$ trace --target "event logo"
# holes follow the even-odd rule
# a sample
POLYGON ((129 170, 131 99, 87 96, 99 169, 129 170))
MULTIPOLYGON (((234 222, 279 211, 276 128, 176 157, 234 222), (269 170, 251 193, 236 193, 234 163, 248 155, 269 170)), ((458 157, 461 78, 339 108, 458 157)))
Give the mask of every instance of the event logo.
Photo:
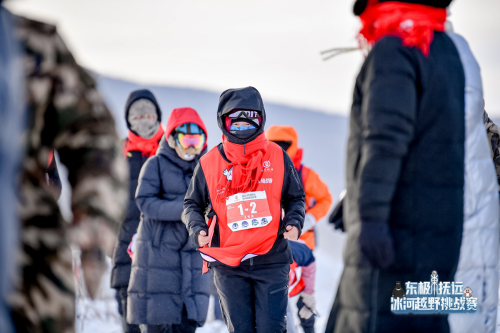
POLYGON ((263 164, 264 168, 269 168, 271 166, 271 162, 268 160, 266 161, 264 161, 263 164))
POLYGON ((396 281, 396 285, 392 292, 391 299, 391 311, 396 314, 404 314, 413 313, 420 314, 441 313, 445 314, 454 313, 469 313, 477 311, 477 298, 472 297, 472 289, 468 287, 464 288, 462 282, 445 282, 439 281, 439 277, 437 271, 433 271, 430 277, 430 281, 411 282, 409 281, 405 283, 405 288, 401 285, 401 281, 396 281))
POLYGON ((467 298, 471 298, 472 296, 472 290, 471 288, 467 286, 464 290, 464 297, 467 298))
POLYGON ((225 169, 223 172, 223 175, 226 176, 227 180, 228 181, 232 181, 232 178, 233 168, 232 166, 229 170, 225 169))

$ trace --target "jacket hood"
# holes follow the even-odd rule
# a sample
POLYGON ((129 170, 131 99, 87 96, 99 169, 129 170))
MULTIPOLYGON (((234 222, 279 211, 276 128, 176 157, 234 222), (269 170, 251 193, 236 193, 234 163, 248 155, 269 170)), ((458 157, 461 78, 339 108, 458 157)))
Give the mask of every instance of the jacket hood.
MULTIPOLYGON (((208 134, 204 123, 199 115, 195 109, 188 107, 183 107, 181 108, 177 108, 172 111, 167 121, 165 133, 165 142, 170 135, 175 129, 177 127, 183 124, 188 123, 194 123, 200 127, 204 131, 206 139, 208 139, 208 134)), ((205 146, 206 148, 206 141, 205 146)))
MULTIPOLYGON (((125 119, 127 124, 127 128, 130 130, 131 126, 128 120, 129 112, 131 105, 136 101, 140 99, 147 99, 149 100, 155 105, 158 117, 158 121, 161 125, 161 117, 162 113, 158 103, 155 97, 152 92, 146 89, 141 89, 143 90, 138 90, 131 92, 127 100, 125 108, 125 119)), ((137 135, 138 134, 134 132, 134 134, 136 134, 137 135)))
MULTIPOLYGON (((440 8, 447 8, 453 0, 396 0, 398 2, 413 4, 417 4, 435 7, 440 8)), ((356 0, 353 9, 353 13, 357 16, 362 14, 366 8, 369 2, 373 2, 369 5, 391 1, 395 1, 395 0, 381 0, 377 1, 363 0, 356 0)))
POLYGON ((221 94, 218 107, 217 118, 218 125, 224 135, 231 143, 240 144, 244 144, 253 140, 258 136, 263 133, 266 121, 266 114, 261 96, 257 89, 253 87, 246 87, 244 88, 228 89, 221 94), (233 135, 228 131, 226 130, 223 117, 234 109, 239 109, 259 111, 262 113, 262 122, 258 131, 251 137, 245 140, 240 139, 233 135))
POLYGON ((298 147, 298 135, 294 127, 285 125, 273 125, 267 130, 266 135, 267 139, 271 141, 287 141, 291 142, 290 147, 286 151, 292 160, 297 155, 298 147))

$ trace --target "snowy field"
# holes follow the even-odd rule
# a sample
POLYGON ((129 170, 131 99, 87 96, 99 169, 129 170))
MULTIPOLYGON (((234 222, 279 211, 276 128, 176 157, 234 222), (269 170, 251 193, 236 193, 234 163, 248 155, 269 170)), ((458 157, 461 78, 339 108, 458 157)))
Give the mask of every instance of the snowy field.
MULTIPOLYGON (((343 266, 341 256, 344 238, 340 233, 331 231, 332 227, 321 221, 317 227, 319 236, 318 241, 320 245, 315 251, 317 267, 316 282, 316 289, 317 311, 319 315, 316 320, 316 332, 324 332, 325 328, 338 285, 343 266)), ((98 299, 92 300, 86 296, 86 291, 81 276, 77 254, 75 253, 74 263, 76 268, 75 273, 77 284, 76 333, 123 333, 121 322, 114 294, 114 289, 109 288, 111 262, 108 258, 108 273, 103 277, 98 299)), ((214 320, 213 310, 214 302, 211 298, 208 320, 204 327, 198 328, 197 333, 210 333, 229 332, 222 323, 214 320)), ((294 318, 297 326, 297 332, 301 332, 298 318, 294 318)), ((298 297, 292 299, 296 302, 298 297)))

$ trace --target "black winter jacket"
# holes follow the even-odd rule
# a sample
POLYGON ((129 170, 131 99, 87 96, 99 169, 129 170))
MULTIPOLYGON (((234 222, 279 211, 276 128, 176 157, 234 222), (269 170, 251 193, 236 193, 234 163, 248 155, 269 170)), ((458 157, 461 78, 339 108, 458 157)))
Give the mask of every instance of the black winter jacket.
POLYGON ((465 80, 463 66, 457 49, 446 33, 435 32, 429 56, 424 56, 418 48, 403 47, 401 38, 385 37, 376 43, 366 59, 356 81, 351 116, 347 155, 347 194, 344 203, 344 223, 347 234, 345 253, 345 265, 338 292, 335 332, 388 332, 397 327, 399 331, 426 332, 433 324, 440 333, 449 331, 447 317, 409 316, 394 316, 390 310, 390 297, 395 281, 427 281, 432 270, 437 270, 443 281, 452 281, 457 267, 462 239, 464 200, 465 80), (395 263, 387 269, 374 269, 361 251, 358 240, 362 223, 388 223, 394 244, 395 263))
POLYGON ((184 303, 186 307, 188 318, 197 321, 200 326, 205 322, 208 308, 209 294, 208 275, 202 276, 202 259, 194 246, 189 240, 188 233, 181 219, 184 197, 198 159, 189 162, 181 159, 173 149, 169 147, 165 139, 162 139, 158 153, 147 161, 141 171, 136 196, 136 202, 142 214, 139 227, 128 293, 127 322, 133 324, 180 324, 184 303))
POLYGON ((116 244, 113 255, 113 268, 111 274, 111 288, 121 288, 128 287, 132 261, 127 252, 127 248, 131 241, 133 236, 137 231, 140 220, 140 212, 135 202, 135 194, 141 169, 148 157, 143 155, 140 151, 131 151, 127 153, 127 160, 129 167, 130 182, 129 183, 129 196, 130 200, 127 209, 127 214, 119 231, 116 244))
MULTIPOLYGON (((261 97, 257 90, 252 87, 238 89, 231 89, 222 93, 219 103, 218 115, 218 124, 223 133, 229 141, 238 144, 244 144, 251 141, 263 132, 266 118, 266 114, 261 97), (262 111, 262 123, 258 132, 248 140, 242 140, 229 133, 224 126, 223 115, 233 109, 244 109, 262 111)), ((251 258, 242 262, 241 265, 250 265, 293 262, 292 254, 288 242, 283 236, 287 226, 295 226, 299 231, 299 237, 303 226, 305 211, 305 193, 298 175, 290 158, 284 150, 284 179, 283 183, 281 205, 285 212, 285 216, 280 221, 280 226, 276 241, 271 249, 267 254, 251 258)), ((200 231, 205 230, 208 236, 208 227, 205 221, 205 215, 214 214, 206 210, 211 206, 211 200, 203 170, 199 164, 195 171, 184 201, 184 210, 182 218, 188 229, 192 242, 198 246, 198 236, 200 231)), ((220 246, 218 227, 216 224, 211 246, 216 247, 220 246)), ((230 163, 225 154, 222 144, 218 145, 218 150, 222 157, 230 163)), ((209 263, 211 267, 224 264, 217 261, 209 263)))
MULTIPOLYGON (((126 157, 129 167, 129 174, 130 178, 129 187, 129 202, 127 206, 127 215, 120 228, 117 239, 113 255, 113 267, 111 275, 111 288, 124 288, 128 287, 132 262, 127 252, 127 248, 131 241, 133 236, 137 231, 140 220, 140 212, 135 202, 135 196, 139 175, 142 167, 148 158, 148 156, 143 156, 142 152, 138 151, 129 151, 126 157)), ((147 99, 155 105, 159 123, 160 122, 162 113, 154 95, 149 90, 137 90, 130 93, 125 108, 125 118, 128 128, 130 128, 128 118, 130 107, 134 102, 140 99, 147 99)), ((129 139, 124 139, 124 149, 129 139)))

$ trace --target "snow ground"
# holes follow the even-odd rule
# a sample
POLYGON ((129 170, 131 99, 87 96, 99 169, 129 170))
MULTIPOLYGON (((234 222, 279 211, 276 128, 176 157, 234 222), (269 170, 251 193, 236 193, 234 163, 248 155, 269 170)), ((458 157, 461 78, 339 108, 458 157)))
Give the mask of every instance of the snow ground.
MULTIPOLYGON (((107 273, 103 278, 99 298, 95 300, 85 297, 86 291, 80 279, 81 271, 79 268, 79 259, 75 258, 76 273, 77 277, 76 329, 76 333, 123 333, 121 325, 121 319, 118 312, 114 289, 109 288, 111 265, 110 259, 108 263, 109 268, 107 273)), ((338 285, 343 266, 342 261, 337 259, 331 252, 327 251, 326 247, 315 250, 315 255, 317 264, 316 287, 316 291, 317 311, 319 314, 316 321, 316 332, 324 332, 325 328, 338 285)), ((224 333, 228 332, 225 326, 220 322, 214 321, 213 311, 214 303, 212 298, 209 309, 209 316, 207 322, 204 327, 197 329, 196 333, 224 333)), ((297 327, 297 332, 301 332, 298 318, 295 318, 295 323, 297 327)), ((292 303, 294 307, 297 300, 295 296, 292 303)), ((79 255, 76 251, 75 257, 79 255)), ((298 313, 295 308, 294 313, 298 313)))

